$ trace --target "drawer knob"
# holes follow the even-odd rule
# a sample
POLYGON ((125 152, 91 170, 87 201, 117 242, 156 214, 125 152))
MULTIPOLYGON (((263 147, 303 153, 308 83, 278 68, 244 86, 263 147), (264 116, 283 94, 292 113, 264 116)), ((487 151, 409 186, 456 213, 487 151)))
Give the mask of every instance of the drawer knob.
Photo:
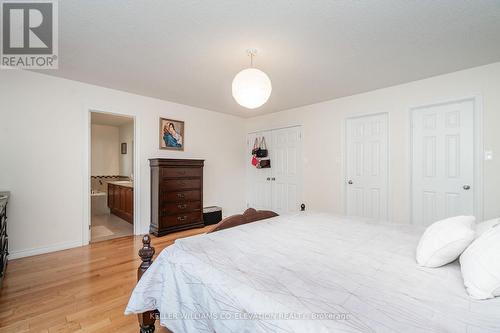
POLYGON ((187 204, 179 204, 178 207, 180 209, 186 209, 187 208, 187 204))
POLYGON ((177 196, 179 198, 185 198, 185 195, 182 193, 178 193, 177 196))
POLYGON ((178 219, 176 220, 181 221, 185 221, 187 218, 187 216, 180 216, 176 218, 178 219))

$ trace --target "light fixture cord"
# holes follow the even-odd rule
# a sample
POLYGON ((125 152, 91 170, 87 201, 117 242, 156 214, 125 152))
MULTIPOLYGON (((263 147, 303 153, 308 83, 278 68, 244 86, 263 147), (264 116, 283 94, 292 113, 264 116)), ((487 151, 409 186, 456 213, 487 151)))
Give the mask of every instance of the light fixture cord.
POLYGON ((253 68, 253 60, 255 55, 256 57, 257 51, 256 49, 247 49, 247 55, 250 56, 251 60, 250 61, 250 68, 253 68))

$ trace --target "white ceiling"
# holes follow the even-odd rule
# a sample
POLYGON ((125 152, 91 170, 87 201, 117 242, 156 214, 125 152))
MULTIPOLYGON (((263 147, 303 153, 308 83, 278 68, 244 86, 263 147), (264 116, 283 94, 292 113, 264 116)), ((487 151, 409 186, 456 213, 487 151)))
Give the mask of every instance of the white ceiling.
POLYGON ((104 113, 92 112, 91 115, 91 124, 102 125, 112 126, 119 127, 127 123, 133 122, 133 118, 124 116, 120 116, 111 114, 104 113))
POLYGON ((59 0, 60 70, 43 72, 49 74, 245 117, 272 112, 372 90, 484 64, 500 61, 500 0, 422 0, 416 1, 394 0, 239 0, 177 0, 126 0, 59 0), (267 104, 257 110, 247 110, 237 105, 231 95, 231 81, 235 74, 250 64, 245 52, 246 48, 258 48, 255 66, 267 72, 273 82, 273 92, 267 104))

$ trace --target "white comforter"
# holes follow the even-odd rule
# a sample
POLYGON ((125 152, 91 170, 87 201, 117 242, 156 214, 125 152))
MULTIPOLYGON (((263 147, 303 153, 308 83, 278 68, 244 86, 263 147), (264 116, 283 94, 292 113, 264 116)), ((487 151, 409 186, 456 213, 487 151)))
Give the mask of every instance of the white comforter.
POLYGON ((126 309, 127 314, 157 309, 161 312, 161 324, 176 333, 187 332, 372 332, 500 332, 500 298, 483 301, 474 301, 465 292, 458 262, 435 269, 418 267, 415 261, 415 250, 421 231, 410 226, 371 223, 366 221, 317 213, 302 213, 297 215, 277 217, 210 234, 180 239, 161 253, 136 286, 126 309))

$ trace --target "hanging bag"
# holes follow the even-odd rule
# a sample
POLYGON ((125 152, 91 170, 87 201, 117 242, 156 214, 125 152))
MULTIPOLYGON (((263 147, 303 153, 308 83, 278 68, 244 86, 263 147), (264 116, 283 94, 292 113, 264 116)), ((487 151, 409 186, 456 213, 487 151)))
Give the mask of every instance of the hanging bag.
POLYGON ((257 167, 257 166, 259 162, 257 158, 256 157, 256 153, 259 148, 259 143, 258 138, 255 138, 254 145, 252 150, 252 154, 251 163, 253 166, 257 167))
POLYGON ((259 149, 259 142, 258 138, 255 138, 254 144, 253 147, 251 155, 252 153, 252 155, 256 155, 256 154, 259 149))
POLYGON ((260 169, 261 168, 271 168, 271 160, 269 159, 262 159, 257 163, 259 163, 257 167, 260 169))
POLYGON ((256 156, 260 158, 263 158, 268 156, 268 152, 266 143, 265 138, 266 137, 262 137, 258 150, 256 152, 256 156))

